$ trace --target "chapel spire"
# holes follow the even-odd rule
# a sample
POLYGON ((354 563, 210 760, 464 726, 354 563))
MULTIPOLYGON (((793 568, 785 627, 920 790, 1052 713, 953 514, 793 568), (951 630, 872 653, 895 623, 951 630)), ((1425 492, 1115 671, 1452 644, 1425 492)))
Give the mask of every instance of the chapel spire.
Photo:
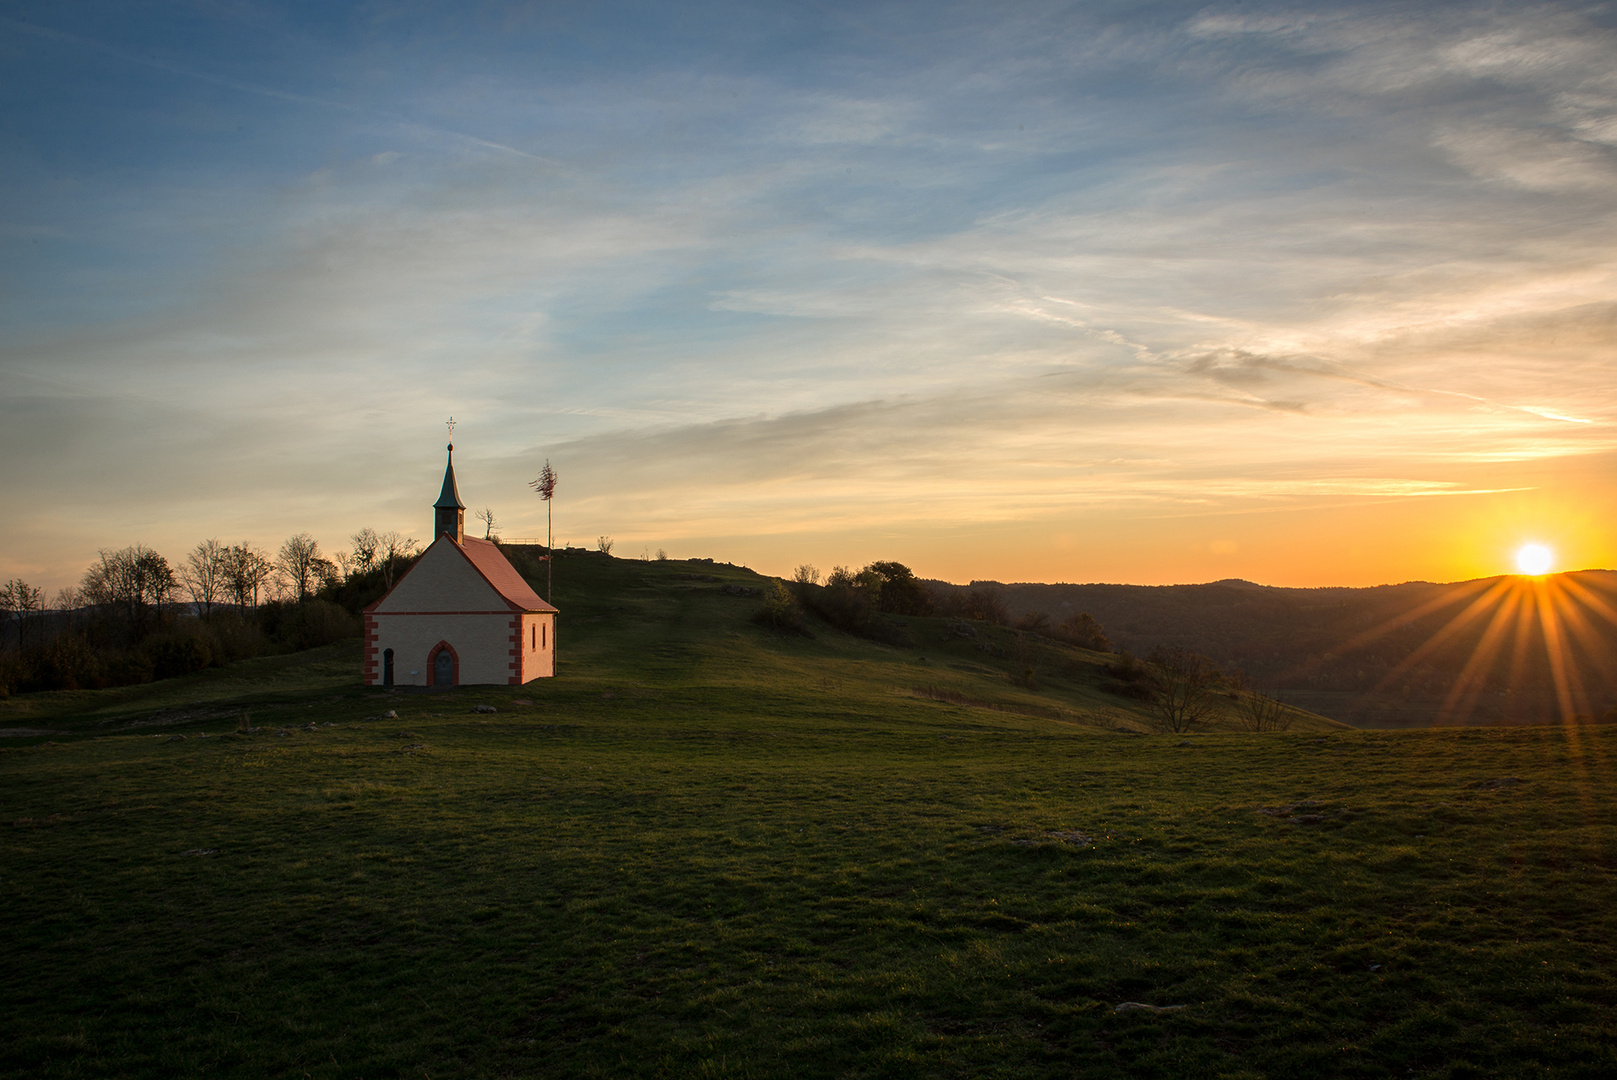
MULTIPOLYGON (((455 543, 461 544, 463 540, 464 505, 459 496, 452 462, 453 442, 447 446, 448 458, 441 492, 434 506, 435 512, 434 538, 447 532, 455 543)), ((454 421, 452 417, 448 424, 452 436, 454 421)))

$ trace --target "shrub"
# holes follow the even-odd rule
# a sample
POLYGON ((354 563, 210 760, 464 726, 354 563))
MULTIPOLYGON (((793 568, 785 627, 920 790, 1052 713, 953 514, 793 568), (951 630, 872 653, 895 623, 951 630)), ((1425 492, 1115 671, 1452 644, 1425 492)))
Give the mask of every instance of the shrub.
POLYGON ((1035 689, 1037 685, 1036 653, 1031 635, 1019 632, 1015 636, 1013 644, 1011 681, 1016 685, 1029 689, 1035 689))
POLYGON ((143 650, 150 659, 152 677, 160 679, 188 674, 205 669, 213 663, 212 649, 204 633, 191 622, 150 638, 143 644, 143 650))
POLYGON ((754 622, 779 632, 814 637, 805 621, 803 612, 796 598, 783 582, 774 579, 764 590, 764 603, 752 618, 754 622))
POLYGON ((998 591, 990 587, 982 586, 965 589, 945 584, 935 584, 931 589, 928 599, 933 612, 940 615, 980 621, 1003 626, 1010 624, 1009 612, 998 591))
POLYGON ((1036 610, 1027 612, 1015 622, 1014 628, 1020 631, 1036 633, 1050 637, 1053 631, 1049 624, 1050 617, 1046 612, 1036 610))
POLYGON ((139 649, 111 654, 105 658, 97 677, 91 685, 98 688, 139 684, 150 681, 153 676, 153 663, 149 655, 139 649))
POLYGON ((303 650, 332 643, 359 634, 358 621, 341 607, 326 601, 316 599, 287 609, 280 620, 276 635, 280 641, 295 650, 303 650))
POLYGON ((1140 700, 1149 700, 1152 695, 1150 670, 1125 649, 1116 660, 1106 666, 1104 670, 1113 680, 1105 689, 1109 692, 1122 696, 1140 700))
POLYGON ((1113 652, 1113 644, 1106 636, 1099 622, 1088 613, 1081 613, 1064 621, 1052 630, 1046 632, 1051 636, 1076 646, 1098 652, 1113 652))
POLYGON ((794 584, 795 594, 802 606, 830 625, 852 634, 899 647, 909 646, 914 643, 900 627, 881 617, 877 604, 883 578, 869 569, 856 574, 845 567, 836 567, 822 587, 800 577, 794 584))
POLYGON ((28 676, 28 688, 40 690, 68 690, 97 685, 102 676, 102 664, 100 655, 83 636, 74 633, 60 635, 32 654, 31 670, 28 676))
POLYGON ((266 651, 268 643, 265 635, 258 626, 234 612, 217 612, 204 623, 204 630, 209 640, 215 666, 224 666, 239 660, 259 655, 266 651))

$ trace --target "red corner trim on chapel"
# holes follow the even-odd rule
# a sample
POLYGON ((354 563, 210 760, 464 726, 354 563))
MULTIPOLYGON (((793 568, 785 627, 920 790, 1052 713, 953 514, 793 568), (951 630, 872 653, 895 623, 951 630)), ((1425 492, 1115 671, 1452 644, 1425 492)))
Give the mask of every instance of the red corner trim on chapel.
POLYGON ((513 647, 508 651, 508 655, 512 658, 509 663, 508 685, 522 685, 522 677, 525 673, 523 669, 524 660, 522 648, 522 642, 524 618, 519 614, 511 619, 511 642, 513 647))

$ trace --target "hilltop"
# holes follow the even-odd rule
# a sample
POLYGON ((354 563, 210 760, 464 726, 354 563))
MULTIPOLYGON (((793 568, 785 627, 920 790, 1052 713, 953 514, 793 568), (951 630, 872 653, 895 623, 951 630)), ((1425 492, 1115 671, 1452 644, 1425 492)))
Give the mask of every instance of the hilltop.
MULTIPOLYGON (((571 687, 614 687, 627 698, 642 690, 700 687, 747 694, 785 715, 817 712, 832 704, 888 712, 895 707, 954 715, 1037 719, 1075 730, 1141 732, 1154 728, 1146 709, 1107 669, 1117 658, 985 623, 950 618, 906 617, 895 622, 913 644, 904 648, 866 640, 815 622, 812 638, 774 632, 752 622, 771 580, 746 568, 702 560, 637 561, 574 550, 556 563, 555 601, 563 613, 559 631, 558 679, 544 694, 567 693, 571 687)), ((25 694, 0 703, 0 726, 62 730, 116 727, 187 709, 216 711, 293 688, 359 698, 358 650, 350 643, 311 652, 305 665, 290 657, 265 657, 182 678, 109 690, 25 694)), ((1340 725, 1304 710, 1291 710, 1292 730, 1327 730, 1340 725)), ((519 547, 508 549, 513 563, 543 589, 543 568, 519 547)), ((1237 727, 1233 709, 1227 704, 1208 727, 1220 731, 1237 727)))

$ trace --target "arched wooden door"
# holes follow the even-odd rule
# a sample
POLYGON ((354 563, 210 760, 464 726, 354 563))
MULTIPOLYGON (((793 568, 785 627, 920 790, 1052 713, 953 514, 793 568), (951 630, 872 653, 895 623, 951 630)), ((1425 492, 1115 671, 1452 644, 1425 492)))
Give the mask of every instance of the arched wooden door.
POLYGON ((434 684, 438 686, 454 686, 454 657, 448 649, 441 649, 434 658, 434 684))

